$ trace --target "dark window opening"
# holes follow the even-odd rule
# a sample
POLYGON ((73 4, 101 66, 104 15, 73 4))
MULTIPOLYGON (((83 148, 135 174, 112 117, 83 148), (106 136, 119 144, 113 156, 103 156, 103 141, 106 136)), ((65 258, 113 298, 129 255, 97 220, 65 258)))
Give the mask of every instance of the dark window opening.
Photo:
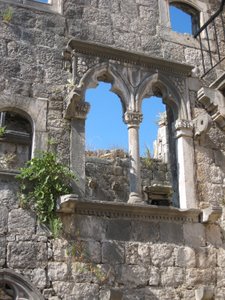
POLYGON ((200 18, 199 11, 187 4, 178 2, 174 2, 170 4, 170 17, 172 30, 173 30, 180 33, 186 33, 194 35, 199 30, 200 26, 200 18))
POLYGON ((6 111, 4 112, 0 112, 0 169, 17 169, 24 166, 25 162, 29 160, 31 157, 32 133, 32 128, 30 122, 20 114, 13 112, 6 111))

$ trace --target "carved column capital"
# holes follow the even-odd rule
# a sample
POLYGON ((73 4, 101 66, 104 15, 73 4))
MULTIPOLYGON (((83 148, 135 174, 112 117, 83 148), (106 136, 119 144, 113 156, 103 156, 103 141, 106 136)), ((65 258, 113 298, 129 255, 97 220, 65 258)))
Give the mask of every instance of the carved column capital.
POLYGON ((135 112, 127 111, 126 113, 125 111, 124 117, 124 121, 128 126, 128 127, 130 126, 135 127, 139 127, 139 126, 143 119, 143 114, 142 114, 139 112, 135 112))
POLYGON ((66 99, 65 104, 65 110, 64 117, 68 119, 86 119, 86 117, 90 109, 90 105, 89 103, 82 100, 81 95, 78 91, 73 90, 68 96, 66 99))
POLYGON ((182 136, 191 137, 193 136, 193 124, 192 122, 188 120, 187 120, 180 119, 176 120, 173 127, 174 127, 175 137, 178 138, 182 136))

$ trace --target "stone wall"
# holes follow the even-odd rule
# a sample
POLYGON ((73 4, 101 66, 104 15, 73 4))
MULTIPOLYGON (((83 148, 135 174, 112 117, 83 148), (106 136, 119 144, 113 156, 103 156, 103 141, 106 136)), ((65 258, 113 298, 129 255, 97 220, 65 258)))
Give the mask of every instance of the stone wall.
MULTIPOLYGON (((40 291, 45 299, 98 299, 102 300, 117 299, 147 299, 151 300, 192 299, 225 299, 224 256, 224 215, 219 223, 215 219, 203 224, 202 212, 198 210, 180 211, 174 208, 127 204, 129 181, 127 176, 128 170, 128 163, 126 158, 110 160, 90 158, 86 160, 87 197, 86 201, 70 201, 68 206, 61 204, 60 212, 64 225, 64 234, 62 238, 53 239, 49 230, 39 225, 34 214, 19 207, 17 195, 18 186, 13 173, 0 170, 0 270, 12 270, 21 275, 40 291)), ((71 153, 70 144, 71 123, 63 117, 65 108, 64 101, 70 87, 68 81, 71 77, 71 66, 65 62, 62 53, 71 37, 157 57, 194 65, 201 68, 199 43, 191 36, 174 33, 163 21, 167 1, 123 0, 63 0, 63 14, 46 9, 33 1, 14 1, 0 0, 0 11, 4 13, 10 5, 13 10, 12 19, 6 23, 1 13, 0 22, 0 101, 1 110, 23 110, 32 116, 40 116, 43 122, 33 140, 34 148, 44 150, 48 139, 50 149, 55 150, 62 161, 69 166, 71 153)), ((211 128, 194 139, 194 154, 196 182, 199 209, 204 209, 213 205, 224 205, 224 133, 214 121, 211 128)), ((188 113, 194 121, 204 110, 197 100, 197 91, 208 82, 191 76, 185 80, 186 101, 191 104, 188 113)), ((152 170, 142 169, 143 186, 149 186, 160 180, 162 185, 170 183, 171 177, 166 165, 154 162, 152 170)), ((205 18, 215 10, 219 1, 200 1, 194 1, 203 8, 205 18)), ((78 70, 82 73, 89 64, 96 64, 87 55, 84 61, 78 61, 78 70)), ((179 76, 173 78, 175 89, 180 89, 179 76)))
MULTIPOLYGON (((90 157, 86 157, 86 196, 88 200, 112 201, 119 202, 126 202, 129 197, 129 158, 122 158, 118 157, 105 159, 104 158, 90 157)), ((172 195, 172 182, 171 174, 168 168, 167 164, 161 162, 161 161, 152 159, 147 157, 142 159, 141 175, 142 181, 142 187, 149 187, 154 185, 165 186, 170 186, 171 192, 172 195)), ((169 198, 173 199, 171 194, 169 198)), ((147 196, 146 201, 149 200, 147 196)))

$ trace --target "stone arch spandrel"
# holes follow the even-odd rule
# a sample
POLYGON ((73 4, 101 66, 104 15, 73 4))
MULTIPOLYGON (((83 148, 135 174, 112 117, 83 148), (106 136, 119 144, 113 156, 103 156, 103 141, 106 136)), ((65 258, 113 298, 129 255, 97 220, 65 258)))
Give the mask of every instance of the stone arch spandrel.
POLYGON ((142 82, 137 91, 136 95, 136 99, 139 111, 141 111, 142 102, 144 98, 148 98, 148 97, 160 95, 162 98, 164 103, 168 105, 172 110, 174 115, 174 119, 188 119, 188 110, 185 103, 184 99, 185 95, 184 87, 182 87, 180 92, 173 81, 169 79, 164 75, 159 73, 155 73, 145 78, 142 82), (182 94, 181 96, 181 92, 183 92, 182 94))
POLYGON ((87 71, 81 79, 79 83, 78 87, 81 91, 81 99, 85 99, 85 93, 88 88, 94 88, 98 86, 100 80, 101 81, 108 82, 112 84, 111 91, 113 92, 120 98, 124 113, 128 105, 128 100, 130 97, 129 89, 125 81, 120 74, 116 69, 116 67, 111 64, 104 63, 93 67, 87 71))
POLYGON ((16 295, 16 299, 38 300, 44 300, 44 299, 40 292, 34 287, 30 281, 19 274, 10 269, 4 269, 0 270, 0 282, 1 284, 6 283, 10 285, 14 288, 15 292, 19 294, 20 293, 24 294, 26 298, 21 298, 20 295, 16 295))

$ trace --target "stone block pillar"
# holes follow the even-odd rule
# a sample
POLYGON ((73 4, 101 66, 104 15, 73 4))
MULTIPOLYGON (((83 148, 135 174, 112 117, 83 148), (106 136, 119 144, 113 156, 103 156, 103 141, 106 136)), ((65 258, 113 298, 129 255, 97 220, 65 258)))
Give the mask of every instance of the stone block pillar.
POLYGON ((85 120, 90 108, 90 104, 80 99, 78 92, 72 91, 66 100, 67 105, 65 114, 65 118, 71 119, 71 126, 70 149, 70 167, 73 172, 78 176, 78 180, 73 182, 73 188, 74 192, 78 194, 82 198, 85 194, 85 120))
POLYGON ((142 114, 138 112, 134 112, 128 111, 124 114, 124 122, 127 124, 128 128, 128 140, 129 146, 130 168, 130 194, 129 198, 128 203, 135 204, 144 204, 143 199, 142 201, 141 182, 140 169, 139 136, 139 127, 142 120, 142 114))
POLYGON ((177 158, 177 162, 178 182, 179 192, 180 208, 182 209, 197 208, 196 192, 195 181, 194 156, 193 137, 193 126, 189 121, 185 120, 177 120, 174 127, 175 131, 176 144, 177 158))

